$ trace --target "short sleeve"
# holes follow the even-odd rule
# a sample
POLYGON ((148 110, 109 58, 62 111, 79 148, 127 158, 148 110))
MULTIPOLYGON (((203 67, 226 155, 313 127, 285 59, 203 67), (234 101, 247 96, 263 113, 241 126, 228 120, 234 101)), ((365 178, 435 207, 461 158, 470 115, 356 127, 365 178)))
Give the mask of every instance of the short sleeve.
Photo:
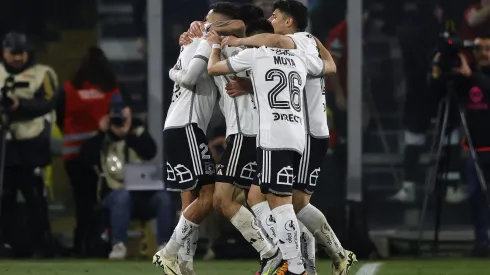
POLYGON ((208 63, 208 60, 211 53, 211 47, 207 41, 203 39, 199 44, 196 50, 195 54, 193 58, 197 58, 201 59, 207 63, 208 63))
POLYGON ((230 71, 234 73, 245 71, 249 69, 251 69, 253 60, 254 60, 255 56, 255 48, 250 48, 252 49, 246 49, 235 55, 227 59, 227 65, 230 71))
POLYGON ((308 74, 315 77, 322 76, 324 75, 325 69, 325 64, 323 60, 317 56, 310 54, 306 54, 306 58, 307 70, 308 74))

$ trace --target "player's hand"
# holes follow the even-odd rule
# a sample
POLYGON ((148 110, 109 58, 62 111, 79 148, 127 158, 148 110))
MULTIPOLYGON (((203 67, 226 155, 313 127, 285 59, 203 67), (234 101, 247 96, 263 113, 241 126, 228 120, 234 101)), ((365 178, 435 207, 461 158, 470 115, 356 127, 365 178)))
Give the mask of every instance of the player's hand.
POLYGON ((179 38, 179 44, 180 46, 184 46, 189 44, 192 43, 193 40, 192 39, 189 32, 185 32, 181 34, 179 38))
POLYGON ((202 37, 204 29, 204 25, 205 23, 201 21, 195 21, 193 22, 192 22, 189 28, 188 32, 192 38, 197 38, 202 37))
POLYGON ((210 45, 217 44, 221 44, 221 38, 217 33, 216 31, 211 31, 206 34, 205 38, 208 42, 210 45))
POLYGON ((246 78, 238 77, 232 77, 230 82, 226 84, 225 88, 227 93, 230 97, 234 97, 248 94, 248 91, 252 88, 250 80, 246 78))
POLYGON ((241 46, 239 38, 238 38, 234 36, 226 36, 222 41, 222 47, 226 45, 232 47, 236 47, 241 46))

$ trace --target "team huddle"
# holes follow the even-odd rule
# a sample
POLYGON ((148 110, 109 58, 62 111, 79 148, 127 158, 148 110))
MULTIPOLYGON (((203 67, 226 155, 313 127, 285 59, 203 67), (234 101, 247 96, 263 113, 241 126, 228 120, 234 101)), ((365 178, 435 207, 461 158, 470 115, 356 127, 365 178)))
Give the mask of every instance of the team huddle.
POLYGON ((181 192, 182 214, 170 241, 153 257, 153 263, 163 268, 166 275, 194 275, 193 260, 199 235, 199 225, 214 208, 226 217, 260 255, 262 275, 315 274, 315 240, 324 248, 333 261, 332 274, 345 275, 356 260, 354 253, 344 249, 321 211, 309 203, 316 186, 323 160, 327 152, 329 133, 325 111, 326 107, 324 76, 336 72, 336 67, 331 55, 315 37, 305 31, 308 21, 307 7, 295 0, 279 0, 274 5, 274 12, 267 21, 261 8, 251 5, 238 6, 225 2, 211 6, 204 22, 193 22, 191 30, 181 36, 182 48, 176 64, 169 72, 170 78, 175 82, 172 100, 164 126, 164 135, 167 189, 181 192), (210 153, 205 133, 216 102, 225 116, 227 147, 216 165, 210 153), (246 190, 248 208, 235 201, 236 188, 246 190))

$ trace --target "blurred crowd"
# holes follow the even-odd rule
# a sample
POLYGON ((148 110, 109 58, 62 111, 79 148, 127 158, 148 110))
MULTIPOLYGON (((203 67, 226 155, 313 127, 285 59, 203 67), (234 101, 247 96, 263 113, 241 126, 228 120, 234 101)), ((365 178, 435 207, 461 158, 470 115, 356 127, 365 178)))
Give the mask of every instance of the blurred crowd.
MULTIPOLYGON (((2 94, 2 117, 8 114, 8 120, 2 121, 2 128, 19 132, 2 131, 1 140, 7 145, 3 176, 3 189, 1 209, 0 256, 50 256, 67 253, 51 234, 42 172, 51 162, 51 151, 56 150, 50 143, 52 126, 63 135, 62 151, 63 168, 66 172, 72 189, 76 223, 73 240, 73 255, 82 257, 101 256, 117 259, 126 258, 128 234, 131 220, 136 219, 145 222, 156 218, 156 246, 163 246, 170 238, 176 218, 175 197, 163 190, 131 191, 125 188, 124 164, 141 164, 154 159, 157 150, 154 138, 149 133, 145 122, 132 113, 130 103, 120 91, 119 82, 105 53, 99 47, 90 47, 80 59, 79 66, 69 79, 58 80, 56 72, 51 68, 36 62, 34 49, 29 48, 30 37, 42 40, 50 35, 46 17, 49 12, 40 12, 49 0, 18 0, 5 2, 12 6, 0 8, 0 33, 3 39, 2 64, 0 68, 0 83, 3 88, 9 83, 29 83, 16 87, 25 94, 17 94, 13 89, 2 94), (18 214, 18 190, 26 204, 25 217, 18 214), (34 133, 27 131, 25 127, 39 129, 34 133), (15 75, 15 79, 7 80, 10 75, 15 75)), ((446 20, 451 19, 454 23, 454 29, 467 39, 490 34, 490 0, 451 1, 406 0, 402 1, 364 0, 363 43, 367 45, 387 36, 396 39, 403 63, 403 82, 394 84, 389 88, 394 94, 396 85, 403 85, 404 110, 404 177, 399 190, 393 194, 392 199, 404 202, 413 202, 416 196, 415 189, 419 179, 410 177, 418 174, 418 159, 424 150, 425 136, 438 102, 420 100, 428 93, 427 79, 429 66, 438 42, 438 34, 447 27, 446 20)), ((336 59, 338 74, 328 79, 327 90, 329 122, 333 155, 338 165, 337 185, 341 186, 345 184, 347 158, 346 125, 348 85, 347 79, 347 41, 346 1, 305 0, 310 8, 310 32, 321 39, 336 59)), ((173 66, 179 52, 179 36, 188 29, 191 22, 202 19, 209 5, 217 1, 190 0, 170 1, 164 0, 164 73, 173 66)), ((217 107, 207 133, 214 158, 218 158, 226 144, 224 118, 217 107)), ((137 34, 138 47, 143 54, 146 50, 146 0, 133 0, 133 21, 137 34)), ((229 2, 256 4, 263 8, 266 16, 270 14, 274 0, 237 0, 229 2)), ((457 182, 448 189, 450 199, 458 201, 465 197, 457 182)), ((372 114, 366 103, 363 124, 369 125, 372 114)), ((172 92, 164 92, 164 115, 171 100, 172 92)), ((165 76, 164 91, 171 91, 173 83, 165 76)), ((212 228, 210 240, 216 240, 218 229, 212 228)), ((459 174, 460 165, 452 168, 459 174)))

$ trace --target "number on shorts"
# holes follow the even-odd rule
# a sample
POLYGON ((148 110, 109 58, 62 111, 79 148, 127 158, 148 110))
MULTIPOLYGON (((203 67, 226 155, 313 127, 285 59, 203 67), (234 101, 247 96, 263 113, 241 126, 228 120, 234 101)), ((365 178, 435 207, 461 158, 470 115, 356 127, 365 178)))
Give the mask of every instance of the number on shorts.
POLYGON ((199 145, 199 147, 201 151, 201 155, 202 159, 207 160, 211 159, 211 157, 209 153, 209 148, 207 144, 203 143, 199 145))

